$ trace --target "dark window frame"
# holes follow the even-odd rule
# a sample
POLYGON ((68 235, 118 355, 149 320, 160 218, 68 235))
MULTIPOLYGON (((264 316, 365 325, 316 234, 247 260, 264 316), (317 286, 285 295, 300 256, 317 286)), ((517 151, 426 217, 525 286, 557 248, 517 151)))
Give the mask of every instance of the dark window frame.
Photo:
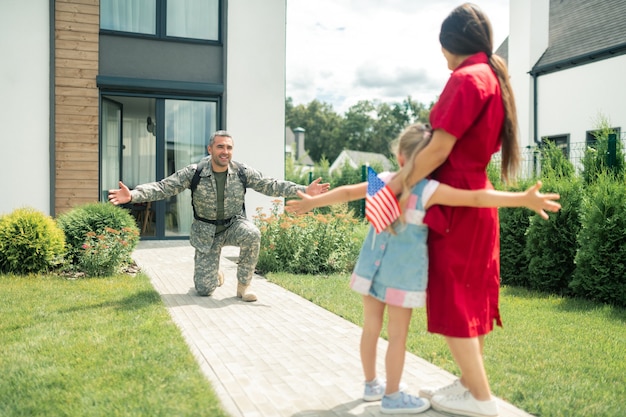
POLYGON ((223 5, 223 0, 218 0, 218 10, 217 14, 218 20, 218 39, 212 40, 172 36, 166 35, 167 19, 167 0, 154 0, 156 3, 156 31, 155 35, 149 34, 106 29, 102 29, 100 21, 99 26, 99 32, 100 34, 158 40, 185 43, 192 43, 212 45, 222 45, 223 5))
POLYGON ((553 135, 542 137, 542 142, 550 142, 554 143, 557 147, 561 149, 565 157, 569 160, 570 152, 570 133, 564 134, 553 135))
MULTIPOLYGON (((602 129, 595 129, 586 131, 585 136, 585 142, 586 146, 593 149, 597 149, 597 141, 596 134, 601 133, 602 129)), ((621 137, 621 127, 612 127, 608 129, 617 135, 618 141, 621 137)))

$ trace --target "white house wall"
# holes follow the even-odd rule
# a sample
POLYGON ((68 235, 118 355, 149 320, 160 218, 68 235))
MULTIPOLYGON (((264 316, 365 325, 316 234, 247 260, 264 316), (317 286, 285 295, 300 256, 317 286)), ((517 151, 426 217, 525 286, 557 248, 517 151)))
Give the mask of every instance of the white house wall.
POLYGON ((598 120, 600 116, 608 119, 612 127, 620 127, 622 132, 626 131, 626 113, 624 109, 626 98, 626 85, 623 81, 623 70, 626 66, 626 55, 616 57, 538 77, 538 133, 540 137, 570 134, 570 144, 581 143, 585 142, 587 130, 595 130, 598 126, 598 120))
POLYGON ((545 51, 548 45, 549 17, 549 0, 510 0, 509 5, 509 27, 510 32, 508 42, 509 55, 508 60, 508 67, 515 96, 518 118, 520 146, 525 147, 533 144, 533 82, 532 78, 528 73, 545 51))
MULTIPOLYGON (((248 164, 267 175, 280 179, 284 178, 285 132, 286 15, 286 0, 276 0, 253 1, 245 0, 229 0, 228 4, 226 84, 226 125, 235 142, 234 159, 248 164)), ((254 215, 257 207, 263 207, 265 212, 271 208, 271 202, 276 197, 267 197, 250 190, 246 196, 248 217, 254 215)))
POLYGON ((0 103, 0 192, 0 215, 8 213, 19 207, 30 207, 50 215, 50 167, 49 134, 50 123, 49 88, 50 75, 49 0, 1 0, 0 5, 0 77, 0 89, 2 96, 0 103))

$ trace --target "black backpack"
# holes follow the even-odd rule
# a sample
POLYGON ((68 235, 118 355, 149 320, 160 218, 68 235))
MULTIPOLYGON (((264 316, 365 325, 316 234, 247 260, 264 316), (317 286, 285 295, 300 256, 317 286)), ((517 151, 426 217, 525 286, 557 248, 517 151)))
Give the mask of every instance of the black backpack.
MULTIPOLYGON (((193 200, 194 192, 200 180, 200 174, 202 171, 208 164, 209 159, 204 157, 197 165, 195 173, 192 179, 190 188, 192 196, 192 207, 194 214, 195 219, 214 224, 214 221, 210 221, 206 219, 201 218, 196 214, 195 205, 193 204, 193 200)), ((245 170, 241 164, 235 161, 231 161, 237 168, 237 174, 244 187, 244 200, 245 198, 245 194, 247 190, 247 178, 245 174, 245 170)), ((244 217, 246 217, 245 200, 242 206, 242 213, 244 217)))

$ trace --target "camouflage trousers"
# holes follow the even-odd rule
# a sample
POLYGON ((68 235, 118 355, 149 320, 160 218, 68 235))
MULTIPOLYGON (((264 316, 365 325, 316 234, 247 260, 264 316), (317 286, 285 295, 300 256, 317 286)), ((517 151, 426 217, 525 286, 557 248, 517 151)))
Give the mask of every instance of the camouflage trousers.
POLYGON ((252 279, 258 259, 260 247, 260 231, 252 222, 246 219, 238 218, 223 232, 213 237, 213 241, 211 247, 195 247, 194 285, 197 293, 202 296, 210 296, 218 286, 218 274, 221 251, 224 246, 234 246, 240 248, 239 260, 237 270, 237 278, 240 283, 248 285, 252 279))

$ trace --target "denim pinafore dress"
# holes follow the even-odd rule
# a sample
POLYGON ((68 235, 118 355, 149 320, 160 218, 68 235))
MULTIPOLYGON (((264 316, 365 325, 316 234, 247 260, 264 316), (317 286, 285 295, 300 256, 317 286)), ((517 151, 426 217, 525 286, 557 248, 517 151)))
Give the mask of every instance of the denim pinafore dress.
MULTIPOLYGON (((424 307, 426 298, 426 289, 428 281, 428 250, 427 246, 428 228, 423 222, 425 211, 424 206, 439 184, 436 180, 422 180, 415 186, 404 210, 405 216, 405 223, 398 221, 393 224, 396 234, 384 231, 377 235, 372 225, 364 242, 351 278, 350 287, 355 291, 364 295, 369 295, 389 305, 409 308, 424 307)), ((383 177, 383 173, 378 176, 383 177)))

